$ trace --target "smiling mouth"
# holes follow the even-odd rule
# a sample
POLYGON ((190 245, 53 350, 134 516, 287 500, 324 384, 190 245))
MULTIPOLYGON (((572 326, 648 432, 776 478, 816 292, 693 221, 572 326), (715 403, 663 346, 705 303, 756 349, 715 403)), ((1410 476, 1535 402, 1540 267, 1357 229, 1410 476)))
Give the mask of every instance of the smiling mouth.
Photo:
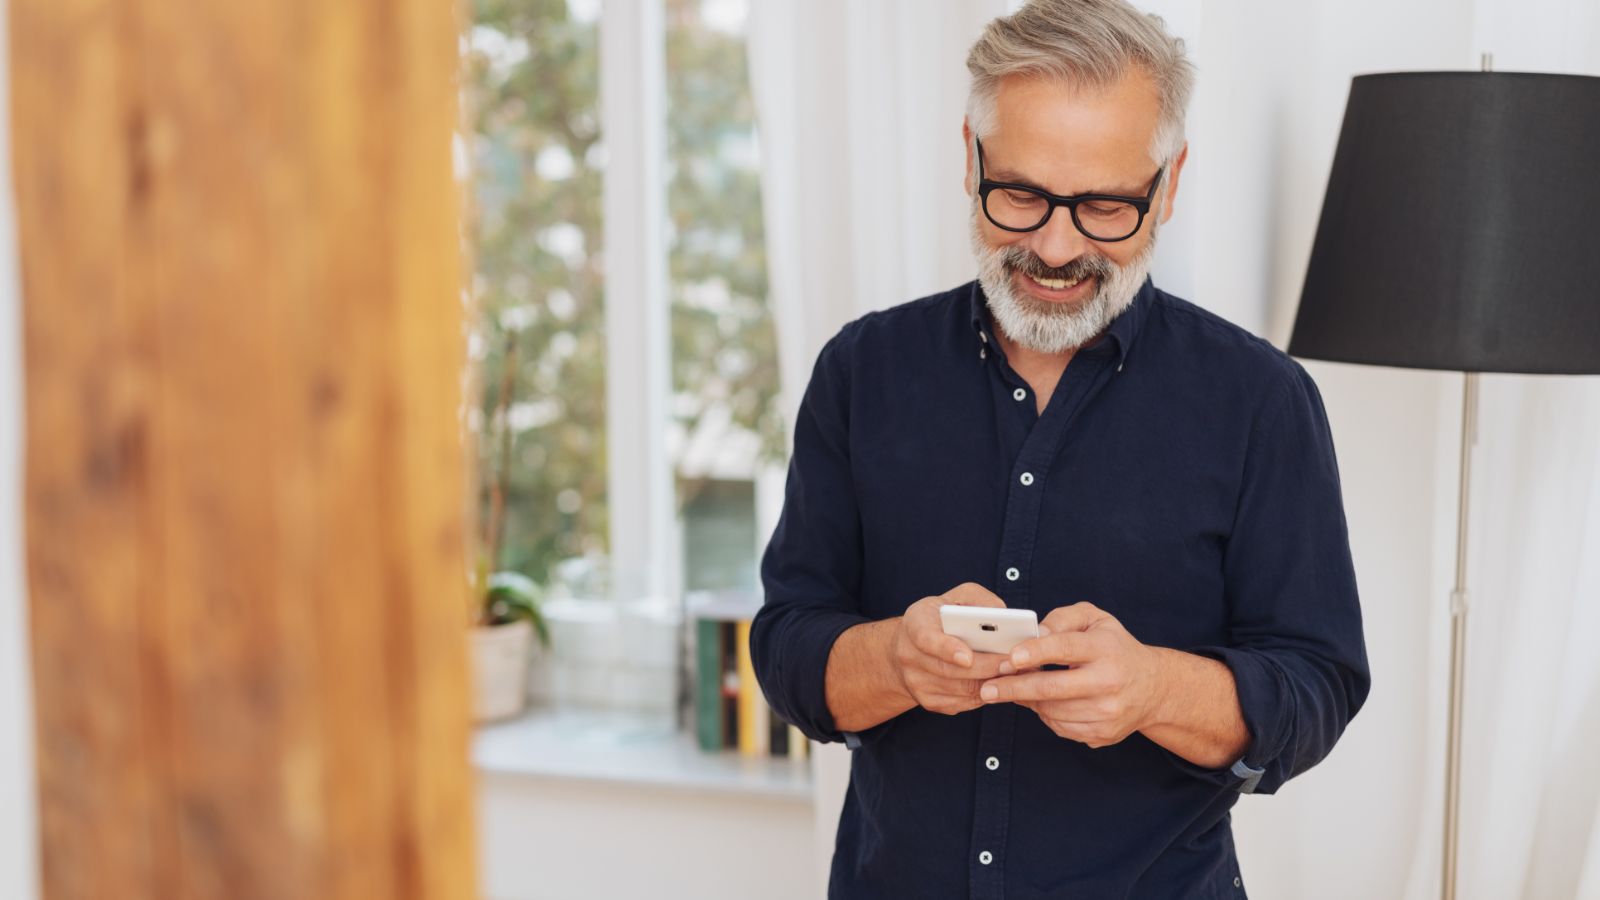
POLYGON ((1084 279, 1080 278, 1068 280, 1053 278, 1038 278, 1029 276, 1033 281, 1041 286, 1054 290, 1065 290, 1076 286, 1084 279))
POLYGON ((1092 284, 1085 283, 1098 280, 1094 273, 1085 273, 1073 278, 1049 277, 1040 277, 1024 271, 1017 273, 1026 284, 1019 286, 1023 291, 1034 296, 1038 300, 1057 304, 1070 301, 1085 299, 1084 295, 1095 288, 1092 284))

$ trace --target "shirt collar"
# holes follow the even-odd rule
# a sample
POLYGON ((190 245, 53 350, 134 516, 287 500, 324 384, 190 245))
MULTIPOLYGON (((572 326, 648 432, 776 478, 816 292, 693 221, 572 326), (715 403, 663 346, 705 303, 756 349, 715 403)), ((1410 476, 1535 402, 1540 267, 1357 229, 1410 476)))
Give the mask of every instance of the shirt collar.
MULTIPOLYGON (((1119 370, 1125 363, 1134 341, 1140 330, 1148 310, 1154 301, 1154 289, 1152 279, 1147 276, 1132 302, 1110 325, 1101 344, 1093 349, 1098 349, 1108 341, 1112 344, 1119 370)), ((970 298, 971 326, 982 350, 986 351, 994 339, 985 295, 979 282, 974 280, 971 287, 970 298)))

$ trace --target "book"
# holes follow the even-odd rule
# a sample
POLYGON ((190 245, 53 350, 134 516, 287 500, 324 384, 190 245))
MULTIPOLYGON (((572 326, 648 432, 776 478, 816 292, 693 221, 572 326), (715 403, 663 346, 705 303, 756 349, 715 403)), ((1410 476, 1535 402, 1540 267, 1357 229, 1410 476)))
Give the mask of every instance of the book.
POLYGON ((696 624, 695 719, 698 746, 704 751, 713 752, 722 749, 724 743, 721 699, 722 683, 722 669, 721 622, 701 618, 696 624))
POLYGON ((745 756, 766 756, 770 736, 770 712, 755 675, 750 650, 751 621, 741 620, 735 624, 736 665, 738 676, 738 750, 745 756))
POLYGON ((692 716, 697 746, 704 752, 737 751, 741 756, 804 759, 808 756, 808 741, 801 732, 776 714, 766 700, 755 673, 750 641, 753 615, 747 607, 726 605, 716 606, 701 605, 693 619, 693 654, 692 716))

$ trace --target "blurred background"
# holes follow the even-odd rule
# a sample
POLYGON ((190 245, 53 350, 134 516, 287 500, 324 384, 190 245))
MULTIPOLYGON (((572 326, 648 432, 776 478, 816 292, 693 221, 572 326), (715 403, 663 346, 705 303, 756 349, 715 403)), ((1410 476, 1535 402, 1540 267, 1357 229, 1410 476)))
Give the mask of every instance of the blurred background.
MULTIPOLYGON (((988 19, 1021 5, 1015 0, 472 0, 462 13, 462 125, 455 139, 471 299, 463 428, 474 440, 478 586, 485 589, 481 630, 528 621, 508 676, 485 668, 494 649, 476 649, 477 678, 515 687, 482 717, 474 738, 482 893, 489 898, 821 896, 849 759, 838 747, 801 747, 741 681, 740 626, 760 603, 756 563, 779 513, 792 414, 820 345, 850 318, 971 280, 961 136, 966 50, 988 19)), ((1464 767, 1462 897, 1600 897, 1600 624, 1600 384, 1589 378, 1485 376, 1472 523, 1474 606, 1464 767)), ((1284 347, 1288 339, 1352 75, 1381 71, 1475 69, 1488 51, 1497 70, 1600 74, 1600 5, 1590 0, 1166 0, 1138 3, 1184 39, 1200 71, 1189 117, 1190 158, 1154 269, 1156 283, 1284 347)), ((1372 697, 1329 760, 1272 797, 1243 797, 1233 822, 1247 889, 1269 898, 1426 897, 1437 894, 1449 597, 1453 569, 1460 375, 1306 362, 1324 394, 1336 441, 1375 682, 1372 697)), ((20 326, 10 203, 0 215, 0 765, 0 896, 28 897, 33 873, 30 758, 20 507, 20 326)))

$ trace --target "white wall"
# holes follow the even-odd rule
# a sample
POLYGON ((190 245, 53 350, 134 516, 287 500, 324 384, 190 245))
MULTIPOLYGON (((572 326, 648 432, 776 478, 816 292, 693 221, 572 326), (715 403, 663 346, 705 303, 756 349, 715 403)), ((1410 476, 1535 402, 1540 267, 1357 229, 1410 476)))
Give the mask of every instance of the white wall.
MULTIPOLYGON (((1258 896, 1291 898, 1424 897, 1434 892, 1441 788, 1446 607, 1453 541, 1455 457, 1459 376, 1307 362, 1324 395, 1337 446, 1375 691, 1329 760, 1271 797, 1244 797, 1235 812, 1235 830, 1247 888, 1258 896)), ((1200 68, 1191 141, 1200 194, 1185 212, 1203 219, 1195 300, 1284 347, 1292 326, 1352 75, 1378 71, 1473 68, 1472 11, 1469 0, 1315 0, 1285 5, 1246 0, 1205 0, 1196 55, 1200 68)))
POLYGON ((803 799, 771 798, 547 778, 516 774, 480 774, 478 801, 481 890, 486 900, 565 900, 582 897, 611 898, 725 900, 804 900, 819 895, 814 872, 811 805, 803 799))
MULTIPOLYGON (((22 371, 20 310, 17 287, 15 226, 11 184, 9 113, 0 117, 0 171, 6 174, 0 185, 0 896, 28 900, 37 895, 34 783, 32 767, 32 730, 23 567, 21 508, 22 371)), ((9 97, 9 65, 4 16, 0 14, 0 97, 9 97)))
MULTIPOLYGON (((1329 761, 1272 798, 1245 798, 1235 818, 1246 885, 1260 896, 1306 898, 1364 896, 1422 898, 1437 895, 1442 801, 1449 620, 1447 598, 1453 579, 1461 377, 1456 375, 1306 363, 1323 390, 1337 443, 1374 678, 1373 696, 1329 761)), ((1261 294, 1264 335, 1286 344, 1340 124, 1350 75, 1368 72, 1429 69, 1476 69, 1481 51, 1494 51, 1499 70, 1594 72, 1600 56, 1600 5, 1560 0, 1515 5, 1501 0, 1325 0, 1272 6, 1252 0, 1206 0, 1201 51, 1200 134, 1226 175, 1207 170, 1200 204, 1211 246, 1197 301, 1225 314, 1236 308, 1247 328, 1254 303, 1227 297, 1239 285, 1261 294), (1231 221, 1227 194, 1243 185, 1243 210, 1266 210, 1261 222, 1231 221)), ((1512 896, 1524 861, 1484 836, 1482 813, 1496 792, 1539 791, 1538 773, 1476 764, 1472 726, 1491 731, 1494 634, 1485 604, 1506 601, 1480 594, 1467 677, 1485 683, 1469 695, 1463 850, 1480 865, 1463 882, 1464 895, 1512 896), (1484 887, 1484 873, 1493 872, 1504 890, 1484 887)), ((1495 560, 1492 546, 1476 560, 1478 589, 1495 560)), ((1541 473, 1502 466, 1497 478, 1532 479, 1541 473)), ((1486 404, 1483 428, 1504 426, 1486 404)))

